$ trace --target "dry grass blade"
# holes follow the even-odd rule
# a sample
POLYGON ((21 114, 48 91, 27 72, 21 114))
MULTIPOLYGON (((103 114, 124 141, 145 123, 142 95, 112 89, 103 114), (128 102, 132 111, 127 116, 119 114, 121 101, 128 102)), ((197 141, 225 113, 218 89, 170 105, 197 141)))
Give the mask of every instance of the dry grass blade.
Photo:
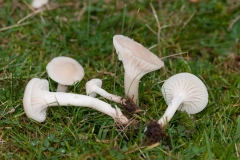
MULTIPOLYGON (((160 23, 158 19, 158 17, 156 13, 156 11, 151 2, 150 4, 151 8, 155 19, 157 23, 158 29, 157 35, 158 43, 159 44, 160 44, 160 40, 161 28, 160 23)), ((160 49, 158 49, 159 51, 159 56, 161 57, 162 54, 160 49)))
POLYGON ((185 52, 181 53, 174 54, 160 58, 163 59, 164 59, 176 56, 186 54, 188 54, 188 52, 185 52))
POLYGON ((17 24, 19 24, 26 20, 27 19, 36 15, 39 13, 43 12, 47 10, 50 11, 48 10, 53 10, 59 8, 60 7, 71 6, 75 6, 75 3, 65 3, 67 4, 56 5, 50 6, 46 8, 41 8, 31 13, 17 22, 17 24))
POLYGON ((30 24, 30 22, 25 22, 27 23, 17 24, 13 25, 1 28, 0 31, 0 32, 3 31, 7 30, 18 27, 24 26, 30 24))

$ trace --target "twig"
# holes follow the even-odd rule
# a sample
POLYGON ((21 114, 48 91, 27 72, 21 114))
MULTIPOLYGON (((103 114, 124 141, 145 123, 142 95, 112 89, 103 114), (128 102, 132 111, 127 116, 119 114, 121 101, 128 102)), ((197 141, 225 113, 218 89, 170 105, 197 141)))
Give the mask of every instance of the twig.
MULTIPOLYGON (((158 42, 159 45, 160 43, 160 39, 161 29, 162 29, 160 25, 160 23, 158 19, 158 17, 154 8, 151 2, 150 4, 154 17, 156 20, 158 28, 157 36, 158 42)), ((158 49, 159 51, 159 56, 161 57, 162 54, 160 49, 158 49)))

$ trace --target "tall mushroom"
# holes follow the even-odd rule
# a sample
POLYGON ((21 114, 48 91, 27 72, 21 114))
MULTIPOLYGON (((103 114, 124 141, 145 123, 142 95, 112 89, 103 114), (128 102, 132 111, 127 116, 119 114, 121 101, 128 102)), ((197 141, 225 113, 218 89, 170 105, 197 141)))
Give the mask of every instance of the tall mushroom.
POLYGON ((127 124, 129 121, 122 113, 120 109, 118 107, 114 108, 112 108, 109 104, 102 101, 96 98, 91 97, 84 95, 75 94, 58 92, 49 92, 49 86, 48 81, 43 79, 34 78, 32 79, 31 79, 27 85, 24 93, 23 102, 24 111, 28 117, 35 120, 39 122, 43 122, 46 118, 46 111, 48 107, 53 106, 68 106, 70 105, 75 106, 79 106, 92 108, 110 116, 115 120, 120 123, 123 124, 127 124))
POLYGON ((162 60, 143 46, 139 43, 125 36, 121 35, 115 35, 113 38, 113 43, 115 48, 118 55, 119 60, 121 60, 123 64, 125 72, 124 75, 124 82, 125 94, 131 98, 132 98, 135 103, 138 101, 138 94, 139 82, 142 77, 146 74, 153 71, 160 69, 164 64, 162 60))
POLYGON ((60 56, 60 57, 53 58, 48 64, 47 63, 46 69, 48 73, 49 77, 58 83, 57 92, 66 92, 67 89, 69 85, 73 85, 75 83, 79 81, 81 81, 84 76, 84 70, 82 66, 75 60, 69 57, 60 56))
POLYGON ((111 101, 113 101, 120 104, 130 113, 134 113, 138 111, 139 109, 137 105, 130 99, 128 99, 109 93, 100 87, 102 87, 102 80, 95 78, 88 81, 85 86, 86 87, 86 91, 87 95, 91 96, 92 97, 96 97, 96 94, 98 94, 103 97, 111 101))
POLYGON ((161 91, 165 100, 168 105, 167 109, 162 117, 158 120, 157 125, 155 122, 155 125, 151 123, 147 126, 146 134, 149 137, 156 135, 156 132, 157 128, 153 129, 153 127, 157 127, 158 129, 163 127, 169 122, 177 110, 184 111, 185 111, 189 114, 195 114, 201 111, 207 106, 208 100, 208 92, 206 87, 202 81, 196 76, 192 74, 188 73, 180 73, 171 77, 165 81, 162 87, 161 91), (155 134, 151 131, 155 130, 155 134))

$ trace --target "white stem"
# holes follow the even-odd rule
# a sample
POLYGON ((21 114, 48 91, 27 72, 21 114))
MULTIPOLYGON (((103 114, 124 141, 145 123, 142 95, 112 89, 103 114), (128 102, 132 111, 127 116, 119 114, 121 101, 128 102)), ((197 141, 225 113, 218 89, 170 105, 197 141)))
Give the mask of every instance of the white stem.
POLYGON ((120 103, 121 105, 122 101, 122 97, 108 93, 108 92, 101 88, 96 85, 94 86, 93 86, 92 90, 101 96, 111 101, 113 101, 117 103, 120 103))
POLYGON ((58 92, 66 92, 68 88, 68 86, 60 84, 58 84, 57 91, 58 92))
POLYGON ((167 108, 167 109, 164 114, 158 121, 159 124, 163 126, 164 126, 168 123, 166 122, 169 122, 179 107, 183 101, 184 100, 184 96, 183 95, 179 95, 175 97, 174 97, 170 103, 169 104, 167 108))
POLYGON ((114 119, 123 124, 126 124, 128 121, 128 119, 122 114, 120 110, 116 107, 116 109, 112 108, 110 104, 104 102, 96 98, 90 97, 88 96, 75 94, 58 92, 49 92, 48 94, 44 99, 46 103, 50 106, 59 106, 57 105, 66 106, 70 105, 75 106, 79 106, 92 108, 110 116, 114 119))
POLYGON ((130 98, 132 99, 133 97, 133 102, 134 100, 135 104, 138 104, 138 93, 139 83, 141 76, 140 79, 138 74, 136 77, 132 77, 132 76, 125 72, 124 78, 124 82, 125 94, 130 98))

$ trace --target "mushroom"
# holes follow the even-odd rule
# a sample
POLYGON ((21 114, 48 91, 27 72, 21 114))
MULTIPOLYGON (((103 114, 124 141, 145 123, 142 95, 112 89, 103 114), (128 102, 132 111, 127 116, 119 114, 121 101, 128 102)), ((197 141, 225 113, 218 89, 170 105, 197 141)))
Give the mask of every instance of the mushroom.
POLYGON ((103 97, 111 101, 113 101, 120 104, 130 113, 134 113, 138 111, 139 111, 139 109, 134 102, 130 99, 126 99, 122 97, 108 93, 108 92, 101 88, 102 86, 102 80, 98 79, 94 78, 96 79, 92 79, 86 83, 86 91, 87 95, 91 96, 92 97, 96 97, 96 94, 98 94, 103 97))
POLYGON ((42 6, 47 4, 48 2, 48 0, 33 0, 31 4, 32 7, 36 9, 43 7, 42 6))
POLYGON ((192 74, 188 73, 180 73, 171 77, 167 80, 164 83, 162 87, 161 91, 165 100, 168 105, 168 107, 163 116, 159 119, 158 123, 162 125, 164 125, 169 121, 170 121, 176 111, 176 110, 185 111, 189 114, 195 114, 203 110, 206 106, 208 102, 208 92, 206 87, 202 81, 196 76, 192 74))
POLYGON ((152 138, 154 137, 158 139, 155 141, 159 141, 160 136, 155 136, 160 133, 156 133, 158 132, 162 132, 162 128, 170 121, 176 111, 178 110, 187 112, 189 114, 195 114, 203 110, 206 106, 208 102, 208 92, 206 87, 202 81, 196 76, 192 74, 188 73, 180 73, 171 77, 165 81, 161 89, 161 91, 165 100, 168 105, 167 109, 162 117, 156 122, 151 123, 147 126, 146 131, 146 133, 147 137, 152 138), (155 129, 152 128, 155 127, 155 129))
POLYGON ((120 123, 123 124, 127 124, 129 121, 122 113, 120 109, 118 107, 114 108, 112 108, 109 104, 102 101, 96 98, 91 97, 84 95, 74 94, 70 93, 54 92, 49 92, 49 86, 48 81, 44 79, 34 78, 32 79, 31 79, 27 85, 24 93, 23 102, 24 111, 28 117, 35 120, 39 122, 43 122, 46 118, 46 111, 48 107, 53 106, 68 106, 70 105, 75 106, 79 106, 92 108, 110 116, 115 120, 120 123))
POLYGON ((113 43, 115 48, 118 55, 118 58, 123 64, 125 72, 124 77, 124 85, 125 93, 128 97, 132 98, 135 103, 138 101, 138 94, 139 82, 141 78, 142 77, 146 74, 153 71, 160 69, 164 64, 162 60, 139 43, 125 36, 121 35, 115 35, 113 38, 113 43))
POLYGON ((66 92, 68 85, 72 85, 77 82, 82 80, 84 76, 84 70, 82 66, 75 60, 69 57, 60 56, 60 57, 53 58, 48 64, 47 63, 46 69, 48 73, 49 77, 58 83, 57 92, 66 92))

